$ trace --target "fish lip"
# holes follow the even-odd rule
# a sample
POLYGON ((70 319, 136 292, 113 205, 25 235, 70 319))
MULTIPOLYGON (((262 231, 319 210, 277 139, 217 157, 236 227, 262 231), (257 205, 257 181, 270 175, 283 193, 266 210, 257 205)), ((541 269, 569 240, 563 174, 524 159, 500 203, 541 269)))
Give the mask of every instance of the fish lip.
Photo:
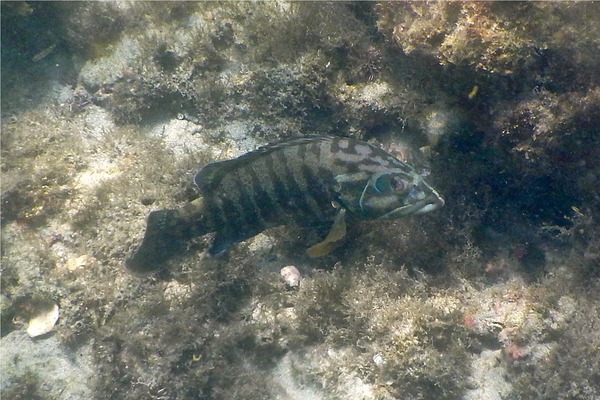
POLYGON ((437 192, 433 191, 433 192, 429 194, 426 198, 420 201, 413 204, 413 207, 417 209, 413 213, 415 214, 422 214, 430 212, 442 207, 445 203, 445 200, 437 192))
POLYGON ((397 208, 385 214, 381 218, 396 218, 409 215, 415 215, 428 213, 444 206, 445 201, 437 192, 432 192, 427 196, 423 199, 402 207, 397 208))

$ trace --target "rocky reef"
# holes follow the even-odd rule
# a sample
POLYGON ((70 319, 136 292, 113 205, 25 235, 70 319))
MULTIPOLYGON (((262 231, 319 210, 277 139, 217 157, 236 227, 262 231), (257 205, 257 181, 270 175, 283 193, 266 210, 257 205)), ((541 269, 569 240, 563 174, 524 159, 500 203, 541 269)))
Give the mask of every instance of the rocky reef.
POLYGON ((1 241, 1 397, 16 399, 333 399, 594 399, 600 397, 600 272, 600 166, 600 52, 600 7, 597 3, 477 2, 115 2, 2 2, 1 241), (225 259, 206 256, 208 236, 196 239, 160 272, 135 277, 123 268, 123 261, 140 240, 149 211, 181 205, 197 196, 190 178, 204 163, 233 157, 278 139, 311 134, 330 134, 366 140, 414 163, 444 196, 447 205, 433 213, 405 220, 365 222, 349 226, 346 242, 328 256, 311 260, 304 251, 319 239, 318 232, 292 227, 272 229, 237 245, 225 259))

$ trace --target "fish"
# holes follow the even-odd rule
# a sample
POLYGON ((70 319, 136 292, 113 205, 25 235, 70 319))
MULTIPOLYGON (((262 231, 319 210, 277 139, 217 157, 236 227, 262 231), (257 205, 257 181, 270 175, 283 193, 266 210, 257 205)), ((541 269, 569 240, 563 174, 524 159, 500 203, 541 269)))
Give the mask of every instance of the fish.
POLYGON ((346 220, 383 220, 427 213, 444 206, 444 198, 409 164, 402 161, 380 148, 360 140, 334 136, 308 136, 289 139, 267 145, 233 159, 209 163, 197 172, 193 179, 199 194, 197 198, 179 208, 151 211, 147 218, 146 230, 140 245, 125 262, 127 269, 134 272, 154 271, 183 249, 189 239, 212 233, 216 234, 208 250, 209 256, 218 257, 226 253, 233 244, 243 241, 276 226, 292 224, 302 227, 329 227, 329 232, 323 240, 307 249, 309 257, 322 257, 340 245, 346 235, 346 220))

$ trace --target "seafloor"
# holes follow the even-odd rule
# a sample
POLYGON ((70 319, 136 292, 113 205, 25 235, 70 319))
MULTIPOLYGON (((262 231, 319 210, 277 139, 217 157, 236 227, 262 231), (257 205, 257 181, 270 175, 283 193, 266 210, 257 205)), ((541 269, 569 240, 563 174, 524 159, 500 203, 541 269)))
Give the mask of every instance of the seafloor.
POLYGON ((1 398, 12 399, 600 399, 600 4, 588 2, 490 2, 298 3, 270 2, 1 2, 1 129, 1 398), (123 260, 139 243, 149 211, 182 205, 196 196, 190 177, 204 163, 234 157, 271 141, 309 134, 330 134, 366 140, 413 161, 445 198, 446 206, 430 214, 393 221, 372 221, 350 225, 345 243, 326 257, 310 259, 304 250, 319 240, 319 233, 294 227, 275 228, 235 246, 225 258, 206 256, 210 236, 197 238, 157 273, 137 277, 123 269, 123 260), (291 264, 303 274, 299 287, 287 288, 278 271, 291 264))

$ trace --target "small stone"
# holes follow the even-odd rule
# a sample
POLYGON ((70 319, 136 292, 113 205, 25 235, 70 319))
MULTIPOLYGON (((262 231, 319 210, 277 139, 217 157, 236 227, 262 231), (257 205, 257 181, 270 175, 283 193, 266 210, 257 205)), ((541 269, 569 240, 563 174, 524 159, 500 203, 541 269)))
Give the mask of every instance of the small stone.
POLYGON ((294 266, 287 266, 281 269, 280 274, 282 278, 286 285, 290 288, 295 288, 299 286, 301 279, 301 275, 298 269, 294 266))
POLYGON ((154 204, 155 200, 153 197, 144 197, 141 199, 141 203, 146 206, 154 204))
POLYGON ((51 331, 59 318, 59 307, 55 303, 49 304, 39 305, 35 311, 34 315, 30 318, 28 327, 27 328, 27 333, 31 338, 43 335, 51 331))
POLYGON ((72 258, 67 261, 63 266, 63 270, 66 270, 70 272, 74 272, 82 268, 90 266, 94 264, 96 260, 93 256, 87 255, 80 255, 82 256, 72 258))

